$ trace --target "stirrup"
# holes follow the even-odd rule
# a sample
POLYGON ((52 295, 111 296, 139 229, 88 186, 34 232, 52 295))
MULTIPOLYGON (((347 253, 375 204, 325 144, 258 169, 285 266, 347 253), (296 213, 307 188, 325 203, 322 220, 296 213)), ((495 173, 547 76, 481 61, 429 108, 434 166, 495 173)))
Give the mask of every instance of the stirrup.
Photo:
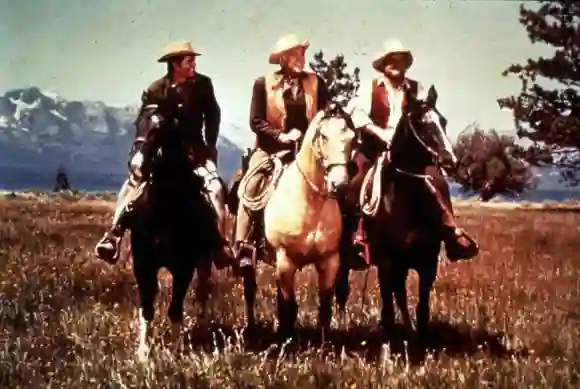
POLYGON ((238 261, 242 258, 241 256, 243 252, 247 252, 251 253, 255 252, 257 246, 245 240, 243 241, 237 241, 234 245, 234 249, 235 257, 238 261))
POLYGON ((103 236, 96 246, 95 245, 94 253, 98 258, 110 264, 115 264, 118 260, 120 256, 120 252, 122 237, 116 237, 109 234, 103 236), (104 246, 109 243, 112 247, 112 250, 104 246))

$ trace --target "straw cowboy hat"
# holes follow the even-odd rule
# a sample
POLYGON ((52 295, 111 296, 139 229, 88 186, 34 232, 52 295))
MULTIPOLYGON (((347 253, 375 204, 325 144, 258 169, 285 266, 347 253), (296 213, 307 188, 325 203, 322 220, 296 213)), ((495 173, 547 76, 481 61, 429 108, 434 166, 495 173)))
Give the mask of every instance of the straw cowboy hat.
POLYGON ((407 56, 407 69, 413 64, 414 58, 410 49, 406 47, 398 40, 394 39, 390 39, 383 43, 383 49, 381 53, 376 56, 372 63, 373 68, 379 72, 383 72, 386 62, 389 58, 388 57, 394 54, 403 54, 407 56))
POLYGON ((294 34, 287 34, 279 39, 276 43, 273 50, 269 56, 269 64, 279 64, 281 56, 285 53, 290 50, 298 47, 302 47, 305 49, 309 47, 309 40, 301 40, 294 34))
POLYGON ((197 56, 202 55, 194 50, 190 42, 186 41, 181 41, 179 42, 175 42, 168 44, 165 48, 165 53, 158 60, 158 62, 166 62, 172 58, 179 57, 186 55, 190 55, 197 56))

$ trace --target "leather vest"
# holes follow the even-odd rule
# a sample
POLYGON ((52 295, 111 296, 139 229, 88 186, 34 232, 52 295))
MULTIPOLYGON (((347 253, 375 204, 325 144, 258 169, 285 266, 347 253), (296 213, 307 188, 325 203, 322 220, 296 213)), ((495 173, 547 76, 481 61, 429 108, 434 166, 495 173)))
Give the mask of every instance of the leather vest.
MULTIPOLYGON (((370 115, 369 115, 374 124, 386 129, 389 118, 390 112, 390 106, 388 98, 386 86, 382 83, 379 84, 379 80, 375 78, 372 82, 372 89, 370 115)), ((416 81, 410 79, 406 79, 407 87, 407 91, 404 95, 402 104, 404 109, 407 99, 407 93, 411 92, 411 93, 416 95, 418 87, 418 85, 416 81)))
MULTIPOLYGON (((267 98, 266 111, 266 119, 270 124, 276 128, 282 129, 287 132, 285 125, 286 113, 283 96, 283 83, 282 76, 278 71, 265 76, 265 85, 267 98)), ((306 102, 306 116, 310 122, 318 111, 317 103, 318 81, 316 74, 312 73, 307 73, 301 79, 302 86, 304 91, 304 95, 306 102)))

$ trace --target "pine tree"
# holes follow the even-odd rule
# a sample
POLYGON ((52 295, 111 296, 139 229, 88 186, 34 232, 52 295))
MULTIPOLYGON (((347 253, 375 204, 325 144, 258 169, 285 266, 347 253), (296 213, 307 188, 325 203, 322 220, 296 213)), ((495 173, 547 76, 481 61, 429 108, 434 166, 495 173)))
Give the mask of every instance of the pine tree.
POLYGON ((535 10, 521 6, 519 21, 526 29, 531 42, 535 43, 539 42, 552 47, 554 51, 552 58, 528 59, 526 64, 514 64, 503 72, 503 76, 516 75, 522 82, 520 95, 503 98, 498 100, 499 105, 512 111, 517 129, 518 138, 531 140, 534 144, 525 151, 525 157, 533 164, 553 164, 561 169, 564 181, 571 185, 579 185, 580 179, 580 2, 568 0, 545 1, 535 10))

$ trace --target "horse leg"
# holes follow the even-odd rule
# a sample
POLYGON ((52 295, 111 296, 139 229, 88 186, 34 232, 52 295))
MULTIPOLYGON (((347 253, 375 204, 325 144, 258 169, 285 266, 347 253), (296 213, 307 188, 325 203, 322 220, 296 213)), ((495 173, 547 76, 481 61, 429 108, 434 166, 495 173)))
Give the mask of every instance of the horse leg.
POLYGON ((423 344, 428 338, 428 327, 430 319, 430 295, 437 273, 437 259, 436 261, 432 261, 428 264, 423 266, 418 269, 419 277, 419 300, 416 308, 417 326, 417 331, 419 339, 423 344))
POLYGON ((246 327, 246 331, 251 332, 255 327, 255 303, 257 288, 256 272, 254 266, 248 266, 241 269, 241 274, 243 279, 244 297, 247 323, 246 327))
POLYGON ((211 277, 212 273, 212 262, 208 260, 201 261, 197 267, 197 277, 198 281, 195 293, 196 299, 200 305, 201 315, 201 323, 203 326, 207 326, 209 322, 208 305, 209 297, 212 285, 211 277))
POLYGON ((298 307, 295 295, 295 275, 297 268, 287 256, 283 250, 277 253, 277 262, 276 266, 277 276, 277 294, 278 316, 279 325, 278 334, 283 341, 293 337, 295 330, 295 323, 297 319, 298 307))
POLYGON ((335 284, 334 292, 338 308, 338 313, 341 324, 345 327, 347 318, 346 311, 346 306, 350 292, 349 275, 350 271, 347 265, 342 262, 339 267, 335 284))
POLYGON ((318 273, 319 303, 319 312, 318 319, 322 334, 322 342, 324 343, 326 337, 330 331, 332 316, 332 302, 335 289, 335 283, 340 263, 340 257, 338 253, 334 253, 325 260, 316 262, 316 269, 318 273))
POLYGON ((138 287, 140 303, 139 316, 139 324, 138 347, 136 352, 136 356, 139 362, 143 363, 147 361, 150 348, 148 341, 152 331, 151 327, 151 323, 154 317, 154 302, 158 292, 157 269, 153 268, 141 268, 134 265, 134 274, 138 287))
POLYGON ((168 310, 168 316, 171 322, 171 341, 173 344, 173 350, 176 351, 181 343, 181 332, 184 313, 184 301, 190 283, 193 278, 194 273, 193 269, 185 269, 177 271, 173 274, 172 297, 168 310))
POLYGON ((413 332, 413 327, 408 306, 406 283, 408 276, 408 267, 403 265, 398 266, 393 266, 392 272, 392 278, 395 301, 401 313, 404 326, 408 336, 413 332))
POLYGON ((395 323, 395 319, 393 299, 393 290, 392 271, 390 261, 383 261, 378 267, 378 277, 380 293, 382 302, 382 306, 380 324, 381 331, 384 338, 389 338, 394 329, 395 323))
POLYGON ((207 188, 210 201, 213 208, 216 213, 217 218, 218 222, 218 228, 220 232, 224 238, 227 236, 226 231, 226 217, 227 213, 226 206, 226 193, 225 184, 218 178, 209 181, 207 188))
MULTIPOLYGON (((208 192, 207 196, 211 206, 215 214, 219 239, 222 243, 218 249, 214 252, 213 261, 218 269, 222 269, 227 267, 231 267, 234 263, 234 254, 228 239, 226 227, 227 227, 226 191, 225 183, 218 177, 216 172, 214 172, 215 176, 211 176, 207 178, 206 188, 208 192)), ((212 163, 211 166, 216 167, 212 163)))

